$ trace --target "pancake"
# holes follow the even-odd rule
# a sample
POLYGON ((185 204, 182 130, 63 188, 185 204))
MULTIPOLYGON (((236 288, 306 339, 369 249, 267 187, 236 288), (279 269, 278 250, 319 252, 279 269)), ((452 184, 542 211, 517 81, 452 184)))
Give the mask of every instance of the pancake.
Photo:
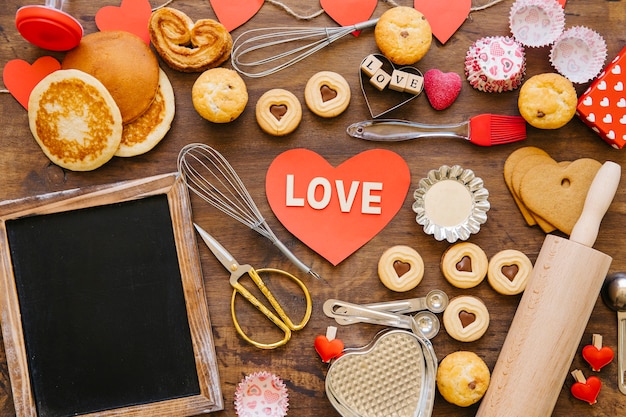
POLYGON ((121 114, 113 98, 101 82, 89 74, 76 70, 58 70, 47 76, 35 86, 30 95, 28 111, 29 123, 32 134, 46 156, 54 163, 64 168, 75 171, 88 171, 96 169, 111 159, 118 148, 121 141, 123 127, 121 114))
POLYGON ((121 142, 115 156, 122 157, 129 157, 139 155, 148 152, 157 145, 169 130, 175 113, 175 99, 173 89, 169 80, 165 72, 160 69, 159 86, 156 96, 148 110, 137 119, 130 124, 124 125, 121 142))
POLYGON ((155 97, 159 81, 159 68, 156 56, 149 47, 140 37, 125 31, 106 31, 92 33, 83 37, 79 45, 67 53, 61 64, 62 69, 77 69, 85 72, 99 79, 109 91, 115 100, 120 110, 124 124, 132 122, 147 110, 155 97))

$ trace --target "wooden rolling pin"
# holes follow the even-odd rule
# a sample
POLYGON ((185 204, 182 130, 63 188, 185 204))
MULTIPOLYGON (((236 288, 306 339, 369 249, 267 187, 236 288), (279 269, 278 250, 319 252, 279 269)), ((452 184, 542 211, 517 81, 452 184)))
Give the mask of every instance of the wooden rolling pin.
POLYGON ((546 237, 492 373, 490 385, 475 417, 549 417, 552 413, 594 306, 611 263, 611 257, 591 248, 596 239, 600 223, 613 199, 620 179, 621 169, 617 163, 606 162, 600 169, 594 179, 587 196, 582 213, 568 240, 552 235, 546 237))

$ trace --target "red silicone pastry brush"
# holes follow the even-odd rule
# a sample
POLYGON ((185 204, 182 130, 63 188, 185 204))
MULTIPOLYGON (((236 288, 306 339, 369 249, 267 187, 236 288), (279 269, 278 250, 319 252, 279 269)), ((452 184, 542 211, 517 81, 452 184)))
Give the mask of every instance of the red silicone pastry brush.
POLYGON ((520 116, 512 116, 489 114, 481 114, 461 123, 444 125, 432 125, 397 119, 382 119, 370 120, 354 123, 347 128, 347 133, 352 137, 372 141, 402 141, 419 138, 460 138, 480 146, 488 146, 504 144, 520 141, 526 139, 526 121, 520 116))

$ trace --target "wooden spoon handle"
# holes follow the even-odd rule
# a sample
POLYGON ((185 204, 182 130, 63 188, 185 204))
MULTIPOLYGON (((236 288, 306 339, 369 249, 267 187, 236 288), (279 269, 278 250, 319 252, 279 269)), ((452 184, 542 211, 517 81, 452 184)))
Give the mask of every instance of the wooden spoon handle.
POLYGON ((592 247, 596 239, 601 222, 613 199, 620 181, 621 171, 620 165, 611 161, 607 161, 602 166, 594 178, 586 198, 582 212, 570 235, 570 240, 587 246, 592 247))

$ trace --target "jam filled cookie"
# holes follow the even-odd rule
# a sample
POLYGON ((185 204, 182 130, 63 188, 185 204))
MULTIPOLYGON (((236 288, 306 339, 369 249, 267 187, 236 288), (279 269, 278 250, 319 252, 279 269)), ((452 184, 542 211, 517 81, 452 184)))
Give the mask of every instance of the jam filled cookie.
POLYGON ((471 342, 476 340, 483 336, 489 325, 490 320, 489 313, 486 306, 479 298, 471 296, 460 296, 452 299, 443 314, 443 322, 447 333, 456 340, 463 342, 471 342))
POLYGON ((509 249, 499 252, 490 259, 487 278, 489 283, 496 292, 505 295, 515 295, 523 292, 533 268, 532 263, 525 254, 517 250, 509 249))
POLYGON ((348 107, 351 97, 351 93, 349 85, 343 76, 337 73, 329 71, 321 71, 312 76, 307 83, 305 89, 305 101, 309 109, 318 116, 327 118, 334 117, 342 113, 348 107))
POLYGON ((256 103, 256 120, 262 130, 269 134, 276 136, 281 136, 286 135, 294 131, 298 126, 302 117, 302 109, 299 99, 292 93, 283 89, 272 89, 263 94, 256 103))
POLYGON ((486 364, 479 356, 472 352, 466 351, 458 351, 449 354, 442 360, 438 368, 436 379, 438 390, 446 401, 461 407, 468 407, 478 402, 484 395, 489 385, 491 376, 489 369, 486 364))
POLYGON ((441 270, 445 278, 455 287, 465 289, 474 287, 481 283, 487 274, 488 266, 488 259, 484 251, 478 245, 468 242, 462 242, 449 247, 443 254, 440 264, 441 270))
POLYGON ((381 257, 378 264, 378 272, 381 282, 389 289, 393 291, 402 292, 408 291, 416 287, 422 280, 424 273, 424 264, 422 258, 418 252, 407 246, 399 245, 390 248, 385 251, 381 257))

